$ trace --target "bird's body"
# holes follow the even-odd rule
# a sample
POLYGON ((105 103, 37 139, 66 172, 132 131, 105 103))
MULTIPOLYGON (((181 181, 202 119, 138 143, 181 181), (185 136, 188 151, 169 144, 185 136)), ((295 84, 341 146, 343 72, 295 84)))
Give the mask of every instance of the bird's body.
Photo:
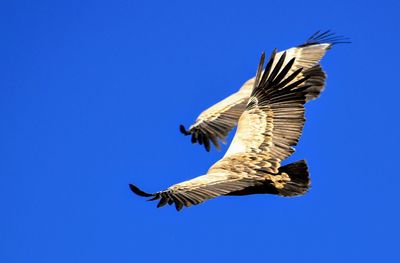
POLYGON ((131 190, 139 196, 149 197, 153 200, 159 200, 157 207, 175 204, 177 211, 181 210, 183 206, 188 207, 202 203, 207 200, 223 195, 275 194, 282 196, 292 196, 301 195, 307 192, 310 186, 310 181, 307 165, 304 159, 281 167, 281 162, 293 153, 302 132, 305 120, 304 115, 304 105, 307 101, 317 98, 325 85, 325 74, 319 63, 326 51, 334 44, 344 42, 342 38, 333 36, 329 31, 315 34, 303 45, 278 53, 275 49, 264 69, 265 53, 261 57, 256 76, 245 83, 239 91, 203 112, 188 131, 181 125, 181 132, 187 135, 192 135, 192 143, 204 144, 206 149, 210 151, 210 141, 219 149, 218 140, 224 140, 229 131, 238 124, 236 133, 224 157, 213 165, 206 174, 184 182, 176 184, 163 191, 152 194, 146 193, 134 185, 130 185, 131 190))
POLYGON ((198 142, 205 145, 208 151, 210 146, 210 140, 219 148, 218 139, 224 140, 229 131, 238 123, 238 128, 231 144, 224 157, 213 165, 206 174, 184 182, 176 184, 163 191, 152 194, 146 193, 131 183, 130 187, 133 192, 144 197, 151 197, 151 200, 159 200, 158 208, 168 204, 175 204, 177 210, 199 204, 207 200, 223 195, 273 194, 283 196, 294 196, 306 193, 310 185, 309 175, 307 165, 304 159, 281 167, 281 162, 292 154, 302 132, 305 120, 304 115, 304 105, 307 101, 317 98, 323 89, 325 81, 325 74, 319 64, 320 60, 332 43, 318 43, 322 39, 340 42, 326 32, 312 36, 307 43, 301 46, 277 53, 275 49, 264 69, 265 54, 262 55, 255 77, 246 82, 240 90, 202 113, 194 125, 187 131, 181 126, 181 131, 187 135, 192 134, 192 142, 198 142))

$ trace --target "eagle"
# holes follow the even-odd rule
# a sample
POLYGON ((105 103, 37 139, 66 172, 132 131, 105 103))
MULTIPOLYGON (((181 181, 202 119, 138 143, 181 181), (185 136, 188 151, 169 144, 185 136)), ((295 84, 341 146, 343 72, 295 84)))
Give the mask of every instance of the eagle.
MULTIPOLYGON (((191 142, 203 145, 207 152, 211 149, 211 143, 220 151, 220 141, 226 144, 226 138, 228 134, 237 124, 240 117, 245 110, 254 86, 255 76, 245 82, 239 90, 235 93, 202 112, 187 131, 183 125, 180 125, 180 131, 185 135, 191 135, 191 142)), ((277 59, 285 53, 287 60, 297 57, 291 68, 289 74, 303 67, 303 71, 295 78, 299 79, 306 75, 312 76, 304 84, 310 86, 306 97, 306 101, 316 99, 323 90, 325 83, 326 75, 319 63, 325 54, 333 45, 341 43, 348 43, 348 39, 342 36, 338 36, 329 30, 322 32, 318 31, 308 38, 305 43, 277 54, 277 59)))
MULTIPOLYGON (((200 204, 210 199, 220 196, 232 196, 258 194, 271 194, 288 197, 306 194, 310 186, 310 179, 306 161, 302 160, 282 166, 281 162, 294 153, 293 146, 297 145, 300 136, 305 122, 304 114, 305 110, 304 104, 312 98, 316 98, 322 89, 325 76, 319 65, 314 65, 324 53, 319 46, 314 56, 309 49, 301 49, 303 53, 307 51, 307 57, 300 53, 297 58, 296 51, 289 50, 279 54, 275 48, 265 66, 265 52, 261 56, 255 78, 247 84, 246 91, 249 95, 240 99, 246 102, 238 102, 245 105, 239 107, 237 98, 227 99, 222 104, 226 106, 234 104, 227 110, 220 108, 219 115, 225 117, 209 123, 219 123, 215 126, 209 124, 220 136, 225 135, 228 125, 232 126, 238 118, 238 125, 236 133, 224 157, 209 168, 206 174, 174 185, 165 190, 154 193, 147 193, 132 184, 129 185, 132 192, 140 196, 149 198, 150 201, 158 200, 158 207, 174 204, 178 212, 181 208, 200 204), (219 124, 227 124, 220 128, 219 124)), ((205 143, 210 134, 195 137, 200 142, 205 143)), ((314 43, 303 47, 312 47, 314 43)))

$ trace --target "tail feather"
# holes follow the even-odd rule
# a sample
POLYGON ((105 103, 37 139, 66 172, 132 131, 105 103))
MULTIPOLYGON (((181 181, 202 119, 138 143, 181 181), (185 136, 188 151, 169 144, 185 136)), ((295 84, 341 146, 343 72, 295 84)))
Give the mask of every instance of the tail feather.
POLYGON ((309 177, 309 173, 307 165, 305 160, 301 160, 284 166, 279 169, 280 173, 285 173, 290 177, 290 181, 286 182, 283 189, 279 189, 279 195, 286 196, 291 196, 302 195, 306 193, 309 189, 311 185, 311 181, 309 177))

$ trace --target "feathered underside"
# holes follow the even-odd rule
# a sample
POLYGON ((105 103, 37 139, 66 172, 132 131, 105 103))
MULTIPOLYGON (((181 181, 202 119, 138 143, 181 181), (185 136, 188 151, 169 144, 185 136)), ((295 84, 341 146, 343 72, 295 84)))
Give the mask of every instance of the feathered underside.
POLYGON ((272 54, 264 70, 265 53, 261 57, 250 98, 239 120, 237 132, 225 156, 208 170, 207 174, 172 186, 165 190, 152 194, 147 193, 130 184, 131 190, 136 194, 143 197, 151 197, 150 201, 159 200, 158 207, 175 204, 177 210, 199 204, 210 199, 223 195, 237 195, 262 193, 277 194, 283 196, 292 196, 304 194, 310 186, 307 166, 304 160, 281 167, 281 161, 293 153, 293 146, 297 144, 304 124, 304 105, 310 92, 310 85, 303 85, 311 78, 318 76, 319 72, 315 70, 303 71, 301 67, 293 72, 292 68, 295 62, 295 58, 291 58, 286 64, 286 56, 285 52, 277 59, 276 49, 272 54))

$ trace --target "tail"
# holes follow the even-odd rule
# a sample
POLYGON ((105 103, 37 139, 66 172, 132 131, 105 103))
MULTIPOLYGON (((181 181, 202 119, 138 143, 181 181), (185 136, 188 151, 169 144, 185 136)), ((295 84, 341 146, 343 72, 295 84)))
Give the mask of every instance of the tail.
POLYGON ((301 160, 296 162, 289 164, 279 168, 280 173, 286 173, 289 177, 291 181, 287 181, 282 189, 279 189, 279 195, 286 196, 291 196, 302 195, 306 193, 309 189, 311 185, 311 181, 309 177, 308 167, 305 160, 301 160))

